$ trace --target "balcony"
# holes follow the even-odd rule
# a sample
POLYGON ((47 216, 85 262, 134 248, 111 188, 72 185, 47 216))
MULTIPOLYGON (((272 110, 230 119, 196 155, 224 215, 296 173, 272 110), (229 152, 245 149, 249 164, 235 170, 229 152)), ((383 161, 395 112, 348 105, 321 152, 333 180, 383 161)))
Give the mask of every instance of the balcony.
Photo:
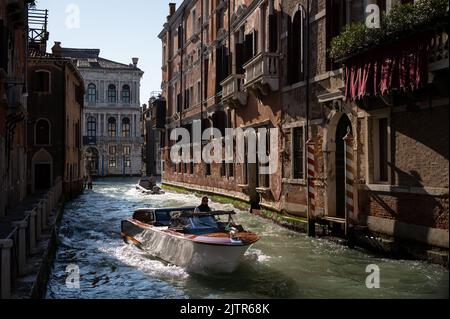
POLYGON ((242 106, 246 106, 248 98, 248 93, 244 91, 245 75, 241 74, 233 74, 228 77, 221 83, 222 89, 222 100, 226 103, 228 103, 235 107, 242 106))
POLYGON ((245 77, 244 88, 260 92, 263 96, 267 96, 271 91, 274 92, 279 90, 279 78, 280 74, 279 69, 279 55, 275 53, 260 53, 247 63, 244 65, 245 73, 245 77))
POLYGON ((119 144, 117 145, 124 144, 143 143, 144 138, 140 137, 97 137, 97 144, 119 144))

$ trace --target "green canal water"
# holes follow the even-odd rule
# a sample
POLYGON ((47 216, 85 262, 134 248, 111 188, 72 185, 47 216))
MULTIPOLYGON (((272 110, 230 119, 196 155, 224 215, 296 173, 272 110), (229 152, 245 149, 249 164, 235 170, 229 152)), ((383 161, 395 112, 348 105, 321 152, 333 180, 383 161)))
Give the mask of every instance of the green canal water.
MULTIPOLYGON (((326 240, 315 239, 287 230, 261 218, 239 210, 236 220, 249 230, 258 233, 262 239, 250 249, 236 272, 228 275, 201 275, 189 274, 183 269, 158 260, 132 246, 125 244, 120 237, 120 220, 130 217, 135 209, 145 207, 172 207, 197 205, 200 199, 192 195, 170 193, 160 196, 143 195, 134 189, 137 179, 107 179, 96 182, 94 190, 87 192, 66 206, 59 235, 59 245, 47 291, 47 299, 69 298, 96 299, 113 298, 128 299, 132 298, 169 299, 212 298, 216 299, 271 298, 307 299, 312 298, 402 298, 449 298, 449 274, 447 268, 422 262, 384 259, 362 250, 350 249, 326 240), (369 265, 377 265, 380 270, 380 289, 368 289, 366 285, 366 270, 369 265), (79 287, 67 285, 68 277, 74 269, 79 269, 79 287)), ((233 206, 213 203, 213 209, 233 209, 233 206)))

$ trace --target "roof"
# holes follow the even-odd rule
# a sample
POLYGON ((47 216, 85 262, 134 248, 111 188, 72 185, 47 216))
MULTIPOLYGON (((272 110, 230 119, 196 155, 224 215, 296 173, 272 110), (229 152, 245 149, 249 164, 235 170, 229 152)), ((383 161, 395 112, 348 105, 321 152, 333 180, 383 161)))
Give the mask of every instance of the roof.
POLYGON ((58 57, 51 53, 42 52, 38 50, 32 49, 30 49, 28 59, 29 57, 30 61, 34 61, 38 63, 41 62, 48 61, 52 62, 57 61, 61 61, 68 64, 70 68, 71 68, 78 78, 81 83, 85 82, 82 76, 76 66, 73 60, 67 57, 58 57))
POLYGON ((125 64, 113 61, 106 59, 100 57, 100 49, 85 49, 65 48, 61 48, 61 55, 64 57, 70 58, 76 61, 75 65, 79 68, 102 69, 117 70, 132 70, 143 71, 131 64, 125 64))

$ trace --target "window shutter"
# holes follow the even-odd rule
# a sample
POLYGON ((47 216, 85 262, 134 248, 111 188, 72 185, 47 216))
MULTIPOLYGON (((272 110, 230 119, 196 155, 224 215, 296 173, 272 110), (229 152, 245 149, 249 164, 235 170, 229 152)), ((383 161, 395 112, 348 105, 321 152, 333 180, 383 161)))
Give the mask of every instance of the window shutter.
POLYGON ((253 55, 253 33, 251 34, 245 35, 245 63, 246 63, 251 60, 251 59, 253 55))
POLYGON ((220 84, 223 74, 223 46, 216 49, 216 93, 221 91, 221 87, 220 84))
POLYGON ((278 33, 277 16, 274 14, 270 15, 269 16, 269 51, 272 52, 276 52, 278 49, 278 33))
POLYGON ((244 70, 243 67, 244 61, 245 49, 244 44, 238 43, 237 42, 235 47, 236 63, 236 73, 239 74, 244 74, 244 70))
POLYGON ((256 30, 254 30, 253 35, 253 45, 252 58, 256 56, 258 52, 258 31, 256 30))
POLYGON ((0 20, 0 68, 2 68, 6 71, 7 71, 8 61, 9 34, 8 30, 3 24, 3 20, 0 20))

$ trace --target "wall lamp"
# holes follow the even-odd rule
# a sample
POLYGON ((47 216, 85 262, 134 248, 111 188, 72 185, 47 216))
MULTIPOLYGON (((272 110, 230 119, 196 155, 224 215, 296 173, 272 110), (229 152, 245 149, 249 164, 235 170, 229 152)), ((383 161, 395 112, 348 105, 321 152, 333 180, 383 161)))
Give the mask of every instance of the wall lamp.
POLYGON ((8 90, 14 87, 21 85, 22 87, 22 97, 28 97, 28 95, 27 84, 24 82, 18 82, 6 81, 5 84, 6 89, 8 90))

